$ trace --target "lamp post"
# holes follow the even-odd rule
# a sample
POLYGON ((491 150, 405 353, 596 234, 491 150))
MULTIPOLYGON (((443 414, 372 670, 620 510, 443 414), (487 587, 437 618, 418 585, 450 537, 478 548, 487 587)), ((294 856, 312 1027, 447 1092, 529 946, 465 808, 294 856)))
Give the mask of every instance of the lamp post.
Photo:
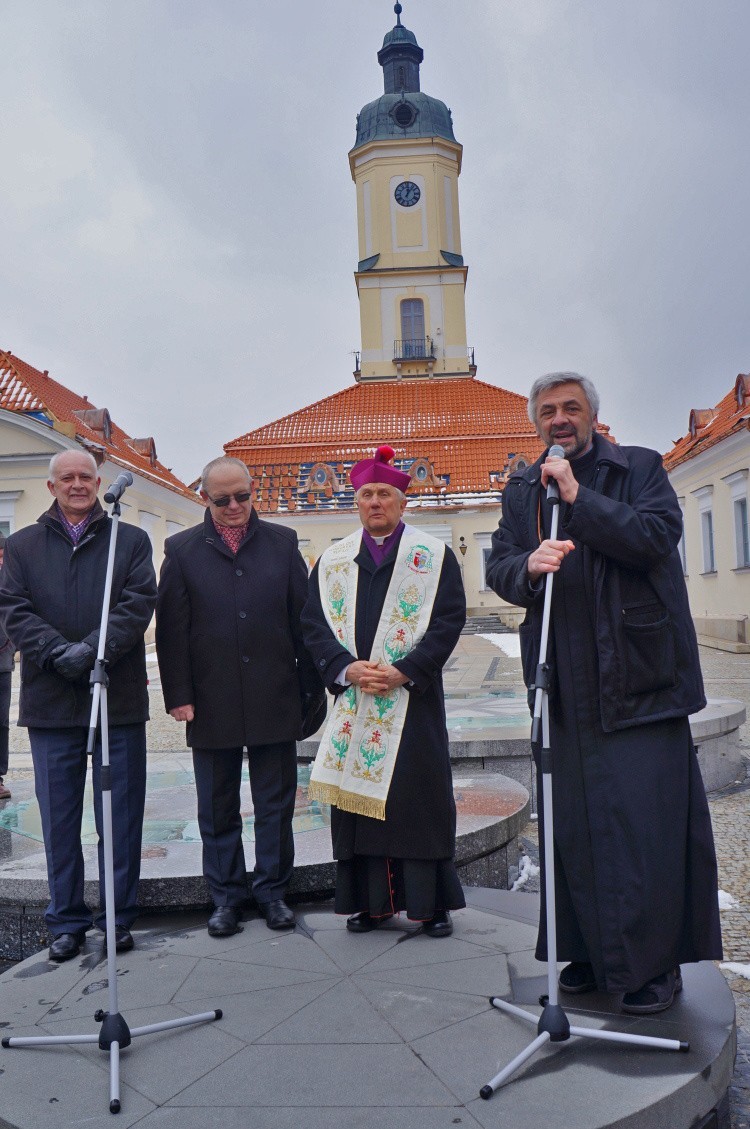
POLYGON ((464 537, 460 535, 459 542, 459 551, 461 555, 460 565, 461 569, 462 582, 465 589, 464 560, 468 547, 464 537))

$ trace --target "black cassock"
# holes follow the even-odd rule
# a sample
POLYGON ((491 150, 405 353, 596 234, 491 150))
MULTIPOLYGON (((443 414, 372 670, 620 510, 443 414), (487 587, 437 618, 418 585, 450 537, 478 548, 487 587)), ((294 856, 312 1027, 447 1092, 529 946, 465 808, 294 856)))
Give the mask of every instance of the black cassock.
MULTIPOLYGON (((558 959, 568 961, 591 961, 600 988, 612 992, 630 992, 679 963, 721 958, 716 872, 710 814, 686 715, 608 732, 601 727, 600 686, 591 585, 585 573, 583 546, 573 538, 576 548, 565 559, 554 579, 549 654, 551 660, 550 739, 553 761, 555 875, 558 959)), ((594 484, 597 451, 576 460, 572 468, 582 487, 594 484)), ((543 961, 547 955, 546 915, 543 900, 536 956, 543 961)), ((551 508, 544 497, 540 514, 543 537, 550 534, 551 508)), ((561 502, 559 539, 570 535, 564 530, 567 507, 561 502)))
MULTIPOLYGON (((394 663, 411 681, 409 706, 388 794, 384 821, 331 808, 332 853, 337 861, 336 912, 348 914, 365 910, 375 917, 405 910, 409 919, 427 920, 438 910, 461 908, 465 903, 454 865, 456 817, 445 716, 442 670, 457 642, 466 617, 464 591, 459 566, 451 549, 446 549, 430 622, 423 638, 405 658, 394 663)), ((397 545, 379 567, 363 544, 354 562, 359 571, 356 607, 356 656, 339 643, 327 623, 320 598, 317 564, 311 575, 309 598, 302 615, 305 643, 329 691, 337 693, 336 679, 344 667, 357 659, 369 659, 394 566, 397 545)))

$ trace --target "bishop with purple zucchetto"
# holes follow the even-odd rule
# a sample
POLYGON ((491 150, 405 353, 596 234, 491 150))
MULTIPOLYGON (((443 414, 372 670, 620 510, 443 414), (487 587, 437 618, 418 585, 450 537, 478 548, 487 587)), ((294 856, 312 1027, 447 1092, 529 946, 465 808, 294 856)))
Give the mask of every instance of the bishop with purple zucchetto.
POLYGON ((446 937, 453 931, 450 911, 466 905, 454 864, 456 819, 445 717, 442 671, 457 642, 466 617, 465 596, 458 563, 451 549, 424 531, 403 522, 411 476, 393 465, 394 449, 380 445, 372 458, 360 461, 349 471, 362 528, 328 547, 311 573, 309 598, 302 617, 306 646, 335 701, 322 735, 309 786, 309 797, 331 804, 332 851, 337 861, 336 912, 348 915, 347 928, 352 933, 370 932, 402 912, 432 938, 446 937))

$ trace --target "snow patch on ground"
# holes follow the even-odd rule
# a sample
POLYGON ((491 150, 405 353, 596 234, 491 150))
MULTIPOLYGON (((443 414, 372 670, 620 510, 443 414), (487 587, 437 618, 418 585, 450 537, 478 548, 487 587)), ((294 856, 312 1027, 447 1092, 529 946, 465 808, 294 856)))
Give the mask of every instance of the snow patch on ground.
POLYGON ((735 975, 743 977, 750 980, 750 964, 745 964, 734 962, 729 962, 725 963, 721 963, 719 967, 735 975))
POLYGON ((729 893, 719 889, 718 896, 719 909, 731 911, 740 908, 740 902, 729 893))
POLYGON ((511 887, 511 891, 516 891, 523 887, 530 879, 536 877, 540 872, 540 868, 532 862, 528 855, 523 855, 520 861, 520 870, 517 878, 511 887))
POLYGON ((520 637, 516 634, 493 634, 479 634, 479 637, 489 642, 493 645, 502 650, 508 657, 519 658, 521 653, 520 648, 520 637))

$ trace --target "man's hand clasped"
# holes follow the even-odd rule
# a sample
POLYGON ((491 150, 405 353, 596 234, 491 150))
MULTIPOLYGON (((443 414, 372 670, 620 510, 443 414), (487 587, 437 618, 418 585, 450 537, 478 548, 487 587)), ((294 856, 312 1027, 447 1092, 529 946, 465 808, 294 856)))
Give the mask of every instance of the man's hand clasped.
MULTIPOLYGON (((539 548, 530 554, 527 563, 528 578, 533 583, 547 573, 558 572, 566 555, 576 547, 571 540, 554 540, 546 539, 540 544, 539 548)), ((557 483, 561 500, 571 505, 577 497, 579 486, 568 460, 554 456, 547 459, 541 468, 541 482, 545 490, 551 478, 557 483)))
POLYGON ((387 693, 406 683, 409 679, 402 672, 392 665, 387 665, 374 660, 358 660, 348 666, 346 673, 350 683, 356 686, 364 692, 371 694, 380 694, 387 693))

